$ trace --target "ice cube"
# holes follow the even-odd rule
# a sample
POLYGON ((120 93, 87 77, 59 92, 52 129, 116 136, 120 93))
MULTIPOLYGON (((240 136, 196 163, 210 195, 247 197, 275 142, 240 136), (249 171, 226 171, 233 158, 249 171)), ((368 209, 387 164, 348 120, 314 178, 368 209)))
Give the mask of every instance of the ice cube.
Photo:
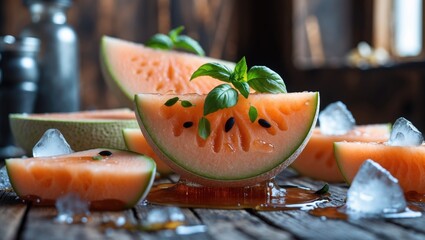
POLYGON ((57 199, 55 205, 58 212, 56 219, 57 222, 63 223, 67 223, 69 224, 77 222, 87 222, 87 216, 90 215, 89 208, 89 202, 85 201, 80 198, 78 194, 71 192, 57 199))
POLYGON ((33 157, 46 157, 60 155, 73 153, 73 151, 70 146, 66 141, 64 137, 58 129, 48 129, 34 147, 33 150, 33 157))
POLYGON ((180 209, 181 208, 173 207, 166 207, 164 208, 158 208, 150 210, 147 215, 146 221, 144 225, 151 226, 165 225, 168 223, 178 223, 183 224, 185 220, 185 217, 183 213, 180 209))
POLYGON ((11 183, 10 183, 6 167, 4 165, 0 170, 0 190, 11 190, 12 188, 11 183))
POLYGON ((352 114, 347 108, 345 104, 340 101, 338 101, 328 105, 325 109, 320 112, 319 117, 320 130, 322 134, 329 135, 342 135, 348 132, 354 128, 355 124, 355 120, 352 114))
POLYGON ((370 159, 367 159, 362 165, 355 177, 347 193, 347 197, 346 208, 348 213, 355 213, 367 215, 373 215, 382 216, 386 214, 397 213, 405 211, 407 206, 403 191, 399 184, 397 179, 392 176, 389 172, 377 163, 370 159))
POLYGON ((406 119, 402 117, 401 117, 397 119, 393 125, 389 140, 388 140, 387 144, 393 146, 418 146, 422 144, 424 140, 422 133, 409 121, 406 119))

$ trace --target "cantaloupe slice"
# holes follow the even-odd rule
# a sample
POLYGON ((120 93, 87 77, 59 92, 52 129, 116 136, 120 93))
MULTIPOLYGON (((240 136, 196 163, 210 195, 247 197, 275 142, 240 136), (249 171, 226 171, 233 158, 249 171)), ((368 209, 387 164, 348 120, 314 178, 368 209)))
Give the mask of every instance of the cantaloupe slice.
POLYGON ((130 152, 110 149, 93 149, 85 151, 53 157, 27 158, 15 158, 6 160, 6 166, 11 183, 14 190, 22 199, 34 200, 34 204, 54 204, 54 201, 60 197, 72 192, 78 194, 82 200, 89 201, 92 209, 108 209, 113 210, 129 208, 133 206, 147 195, 154 179, 156 167, 155 163, 151 158, 130 152))
POLYGON ((398 179, 401 187, 403 188, 404 192, 415 191, 418 193, 425 193, 425 144, 418 146, 405 147, 397 146, 391 146, 381 143, 340 142, 336 142, 334 145, 336 160, 341 171, 348 183, 351 183, 361 165, 365 160, 370 159, 378 163, 384 168, 388 170, 394 177, 398 179))
POLYGON ((310 177, 314 179, 329 182, 344 182, 344 179, 337 165, 334 155, 333 142, 345 141, 378 142, 384 142, 388 140, 391 128, 391 124, 373 124, 371 125, 363 125, 357 126, 352 130, 342 135, 326 135, 321 133, 319 128, 315 129, 307 145, 299 156, 291 165, 291 167, 304 176, 310 177))
POLYGON ((118 149, 126 149, 124 141, 122 137, 122 128, 138 128, 138 126, 134 112, 128 109, 109 109, 107 110, 102 110, 86 111, 67 113, 31 114, 11 114, 9 118, 12 132, 15 141, 17 145, 24 149, 27 155, 32 155, 32 149, 44 133, 51 128, 56 128, 61 132, 74 151, 79 151, 102 147, 118 149))
POLYGON ((126 128, 124 129, 123 130, 123 136, 127 149, 131 151, 146 155, 154 159, 156 163, 157 167, 157 172, 161 175, 168 175, 172 173, 173 172, 171 168, 160 159, 155 153, 152 148, 147 142, 140 129, 141 128, 126 128))
POLYGON ((210 77, 201 77, 189 82, 192 73, 202 65, 209 62, 219 62, 225 65, 229 66, 230 70, 234 68, 234 63, 206 57, 202 57, 188 53, 174 51, 153 49, 140 44, 120 39, 104 36, 101 41, 100 58, 103 76, 109 86, 121 102, 128 107, 134 107, 133 103, 134 95, 138 93, 207 93, 222 82, 210 77))
POLYGON ((206 95, 188 94, 183 95, 167 94, 137 94, 135 99, 138 121, 144 135, 158 156, 174 170, 185 178, 204 185, 213 186, 246 186, 270 179, 289 165, 299 154, 307 142, 316 123, 319 103, 319 94, 314 92, 305 92, 301 93, 277 94, 251 94, 247 100, 240 95, 237 105, 206 115, 211 124, 211 135, 204 141, 198 134, 198 122, 203 114, 203 106, 206 95), (194 106, 186 108, 178 104, 169 107, 163 104, 168 100, 176 96, 180 99, 190 101, 194 106), (255 122, 251 122, 248 113, 250 106, 255 106, 258 111, 258 117, 255 122), (225 127, 227 120, 233 116, 235 123, 230 129, 225 127), (269 128, 264 124, 259 124, 264 121, 270 124, 269 128))

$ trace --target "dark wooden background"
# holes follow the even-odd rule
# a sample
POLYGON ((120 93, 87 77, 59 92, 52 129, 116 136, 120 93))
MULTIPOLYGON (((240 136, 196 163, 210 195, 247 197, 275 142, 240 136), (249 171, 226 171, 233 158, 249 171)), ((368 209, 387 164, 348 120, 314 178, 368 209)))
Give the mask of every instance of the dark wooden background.
MULTIPOLYGON (((185 33, 200 41, 209 56, 237 62, 243 55, 247 57, 248 65, 265 65, 275 70, 284 77, 289 91, 320 91, 322 107, 337 100, 343 101, 353 113, 359 124, 386 122, 393 122, 396 118, 403 116, 411 120, 420 130, 425 131, 425 65, 422 61, 387 67, 364 69, 351 68, 340 64, 335 65, 329 64, 311 68, 299 68, 295 63, 299 53, 308 52, 308 46, 297 38, 295 33, 303 27, 303 22, 295 17, 294 1, 269 0, 265 1, 243 0, 96 0, 88 1, 76 0, 68 13, 68 21, 75 29, 79 37, 81 74, 81 109, 98 109, 120 107, 119 103, 106 86, 99 69, 99 40, 102 35, 109 35, 137 42, 145 42, 152 35, 158 32, 168 32, 171 28, 181 25, 186 27, 185 33)), ((359 42, 372 40, 372 1, 364 0, 304 0, 299 9, 316 15, 322 28, 323 47, 326 59, 343 63, 345 54, 359 42)), ((0 35, 10 34, 18 35, 20 31, 29 21, 29 13, 20 0, 0 0, 0 35)))

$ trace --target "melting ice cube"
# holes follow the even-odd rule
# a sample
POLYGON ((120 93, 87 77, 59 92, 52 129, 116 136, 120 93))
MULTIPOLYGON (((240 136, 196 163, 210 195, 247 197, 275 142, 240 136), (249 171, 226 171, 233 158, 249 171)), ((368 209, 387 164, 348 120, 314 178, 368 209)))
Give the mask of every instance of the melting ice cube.
POLYGON ((153 226, 164 225, 168 223, 178 223, 183 224, 185 220, 185 217, 183 213, 179 208, 175 207, 167 207, 165 208, 161 208, 153 209, 148 212, 147 218, 145 224, 147 226, 153 226))
POLYGON ((340 101, 338 101, 328 105, 325 109, 320 112, 319 117, 320 130, 322 134, 329 135, 341 135, 346 133, 354 128, 355 124, 355 120, 352 114, 347 108, 345 104, 340 101))
POLYGON ((87 222, 87 216, 90 214, 89 209, 89 202, 83 200, 76 194, 71 192, 57 199, 55 205, 58 212, 56 220, 61 223, 67 223, 69 224, 77 222, 87 222))
POLYGON ((3 166, 0 170, 0 190, 8 190, 12 189, 11 182, 10 184, 9 178, 7 172, 7 170, 5 166, 3 166))
POLYGON ((346 206, 348 213, 356 213, 368 215, 376 215, 381 216, 392 213, 399 213, 405 211, 407 206, 403 191, 399 184, 397 179, 392 176, 389 172, 377 163, 369 159, 364 162, 355 177, 347 193, 347 199, 346 206))
POLYGON ((33 150, 33 156, 36 157, 46 157, 59 155, 68 154, 72 153, 73 151, 61 133, 58 129, 48 129, 34 147, 33 150))
POLYGON ((395 122, 392 128, 391 135, 390 133, 390 138, 387 143, 388 145, 395 146, 418 146, 422 144, 424 140, 422 133, 409 121, 403 117, 399 117, 395 122))

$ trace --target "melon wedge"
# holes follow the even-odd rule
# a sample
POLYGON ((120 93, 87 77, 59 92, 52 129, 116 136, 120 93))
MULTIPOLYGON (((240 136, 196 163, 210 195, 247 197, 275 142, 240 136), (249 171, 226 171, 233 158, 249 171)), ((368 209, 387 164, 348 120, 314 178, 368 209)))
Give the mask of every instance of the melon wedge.
POLYGON ((372 124, 370 125, 363 125, 357 126, 352 130, 345 134, 341 135, 325 135, 321 133, 319 128, 315 128, 311 137, 307 145, 299 156, 291 165, 299 174, 318 180, 329 182, 344 182, 344 178, 341 173, 337 165, 334 155, 333 143, 341 141, 358 142, 384 142, 388 140, 391 129, 391 124, 372 124))
POLYGON ((206 57, 202 57, 188 53, 153 49, 140 44, 120 39, 104 36, 101 41, 100 58, 101 66, 103 75, 108 85, 123 104, 128 107, 134 107, 133 103, 134 95, 138 93, 207 93, 222 82, 210 77, 201 77, 189 82, 192 73, 202 65, 209 62, 219 62, 226 65, 231 69, 235 68, 233 63, 206 57))
POLYGON ((38 158, 15 158, 6 160, 6 166, 12 187, 20 198, 24 199, 33 200, 37 199, 36 203, 45 204, 49 205, 54 203, 56 199, 71 192, 79 195, 81 199, 89 201, 92 209, 105 209, 114 210, 130 208, 136 204, 140 200, 145 198, 151 187, 154 179, 156 167, 155 163, 151 158, 134 153, 110 149, 92 149, 85 151, 77 152, 67 155, 63 155, 54 157, 38 158), (99 161, 92 158, 99 155, 101 151, 109 151, 112 155, 102 157, 99 161))
POLYGON ((146 155, 150 157, 155 160, 157 167, 157 172, 161 175, 168 175, 172 173, 172 169, 161 160, 155 153, 152 148, 147 142, 140 129, 141 128, 127 128, 123 129, 123 136, 127 149, 131 151, 146 155))
POLYGON ((16 144, 24 149, 27 155, 32 155, 32 149, 42 136, 47 129, 54 128, 58 129, 63 135, 74 151, 79 151, 102 147, 118 149, 126 149, 124 141, 122 137, 122 128, 138 128, 138 126, 134 112, 128 109, 110 109, 108 110, 85 111, 69 113, 30 114, 11 114, 9 117, 12 133, 16 144))
POLYGON ((401 187, 403 188, 404 192, 414 191, 418 193, 425 193, 425 144, 418 146, 405 147, 395 146, 391 146, 381 143, 340 142, 336 142, 334 145, 336 160, 341 171, 348 183, 351 183, 358 170, 363 162, 368 159, 372 159, 390 172, 394 177, 398 179, 401 187))
POLYGON ((140 127, 147 140, 159 157, 184 178, 197 183, 208 186, 246 186, 255 184, 272 178, 289 165, 298 155, 307 143, 317 119, 319 100, 319 94, 315 92, 304 92, 302 93, 276 94, 251 94, 247 100, 241 96, 236 106, 218 111, 206 116, 211 124, 211 135, 205 140, 199 137, 197 129, 199 120, 203 113, 203 106, 206 95, 188 94, 184 95, 164 94, 139 94, 135 96, 136 113, 140 127), (258 119, 265 119, 272 127, 266 128, 256 121, 252 123, 249 118, 248 111, 250 106, 255 106, 258 111, 258 119), (179 104, 168 107, 163 104, 168 100, 176 96, 183 100, 187 100, 195 105, 186 109, 179 104), (236 122, 228 132, 224 131, 226 123, 232 116, 236 122), (193 125, 189 127, 186 123, 190 121, 193 125))

